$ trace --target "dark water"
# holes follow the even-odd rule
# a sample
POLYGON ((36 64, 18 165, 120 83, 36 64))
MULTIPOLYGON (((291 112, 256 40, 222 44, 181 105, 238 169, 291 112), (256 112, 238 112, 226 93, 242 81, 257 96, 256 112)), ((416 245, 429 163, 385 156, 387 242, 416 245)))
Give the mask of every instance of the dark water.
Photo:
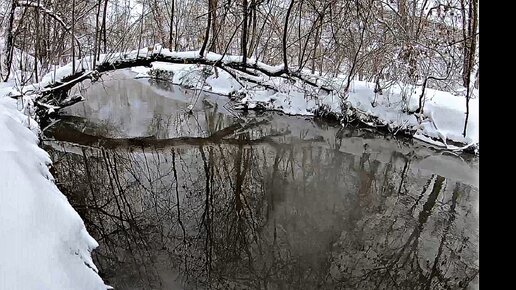
POLYGON ((46 136, 57 140, 44 142, 52 157, 58 185, 83 218, 90 233, 101 245, 93 254, 103 280, 117 289, 460 289, 477 288, 479 268, 478 234, 478 159, 439 153, 411 141, 398 140, 356 128, 343 128, 312 119, 270 113, 245 115, 231 110, 224 97, 201 94, 164 84, 151 84, 146 80, 113 80, 88 88, 85 102, 70 107, 66 112, 69 116, 47 130, 46 136), (186 106, 196 103, 191 113, 186 106))

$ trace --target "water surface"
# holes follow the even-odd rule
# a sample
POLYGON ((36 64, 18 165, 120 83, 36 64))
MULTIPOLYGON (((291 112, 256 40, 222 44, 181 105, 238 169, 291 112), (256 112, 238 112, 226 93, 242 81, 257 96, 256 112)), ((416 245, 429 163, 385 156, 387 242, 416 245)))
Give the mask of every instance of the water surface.
POLYGON ((147 80, 132 80, 130 75, 122 73, 103 83, 90 86, 86 91, 86 101, 68 108, 63 119, 46 130, 45 146, 52 156, 57 183, 83 218, 90 233, 101 245, 92 254, 105 282, 119 289, 452 289, 477 288, 479 267, 478 238, 478 158, 434 151, 419 143, 376 134, 364 128, 345 128, 310 118, 287 116, 276 113, 248 113, 233 111, 226 97, 197 92, 147 80))

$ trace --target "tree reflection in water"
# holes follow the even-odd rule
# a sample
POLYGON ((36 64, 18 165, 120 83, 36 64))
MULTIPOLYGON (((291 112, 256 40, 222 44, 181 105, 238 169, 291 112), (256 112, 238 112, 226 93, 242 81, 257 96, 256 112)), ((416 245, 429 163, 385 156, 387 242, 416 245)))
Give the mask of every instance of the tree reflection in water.
POLYGON ((201 144, 197 146, 172 146, 165 148, 106 149, 71 145, 67 143, 54 144, 52 151, 58 184, 82 216, 90 232, 101 245, 94 253, 95 261, 106 281, 118 288, 173 288, 181 285, 186 288, 241 289, 302 289, 325 288, 360 289, 408 289, 463 288, 478 275, 478 217, 472 212, 471 200, 477 188, 436 175, 427 176, 411 168, 411 157, 394 152, 387 164, 374 160, 366 149, 360 157, 311 144, 268 144, 246 145, 249 134, 239 134, 239 144, 201 144))
POLYGON ((331 127, 326 123, 275 114, 253 118, 235 117, 225 107, 226 100, 205 96, 198 100, 192 113, 186 113, 187 100, 195 99, 196 93, 158 83, 154 85, 163 90, 165 97, 154 92, 155 88, 133 80, 104 82, 108 91, 93 86, 89 90, 88 101, 68 108, 71 116, 51 128, 50 136, 60 141, 45 142, 54 162, 54 175, 59 186, 82 217, 90 233, 101 245, 92 253, 102 278, 117 289, 385 289, 451 289, 464 288, 478 281, 478 193, 474 167, 458 159, 370 134, 366 131, 331 127))

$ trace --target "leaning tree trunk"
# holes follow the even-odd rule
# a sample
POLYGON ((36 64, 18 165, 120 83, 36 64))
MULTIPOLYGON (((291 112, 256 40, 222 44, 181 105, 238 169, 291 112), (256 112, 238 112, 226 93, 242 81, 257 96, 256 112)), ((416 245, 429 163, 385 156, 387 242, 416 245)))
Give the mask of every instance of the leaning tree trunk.
MULTIPOLYGON (((205 31, 205 35, 201 49, 199 54, 202 58, 204 55, 204 53, 206 49, 209 38, 210 29, 211 25, 211 17, 212 15, 209 10, 207 16, 207 26, 205 31)), ((212 0, 208 0, 208 9, 210 9, 212 0)))
POLYGON ((286 15, 284 26, 283 35, 282 46, 283 54, 283 58, 284 70, 288 71, 287 49, 287 37, 288 23, 293 5, 294 4, 294 0, 291 0, 291 1, 287 10, 286 15))
POLYGON ((95 28, 95 37, 94 44, 93 59, 93 63, 92 67, 94 68, 96 66, 97 58, 97 54, 99 49, 100 51, 100 42, 99 24, 100 10, 101 0, 99 0, 97 3, 96 21, 95 28))

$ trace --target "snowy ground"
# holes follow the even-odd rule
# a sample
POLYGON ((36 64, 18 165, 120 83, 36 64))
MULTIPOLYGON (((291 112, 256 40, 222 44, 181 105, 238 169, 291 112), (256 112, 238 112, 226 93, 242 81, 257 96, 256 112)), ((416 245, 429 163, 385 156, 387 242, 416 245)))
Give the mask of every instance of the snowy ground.
POLYGON ((0 289, 107 289, 93 264, 90 253, 98 244, 88 233, 81 218, 55 184, 48 168, 51 161, 47 153, 38 146, 38 124, 18 110, 23 107, 16 100, 0 96, 0 246, 0 289))

